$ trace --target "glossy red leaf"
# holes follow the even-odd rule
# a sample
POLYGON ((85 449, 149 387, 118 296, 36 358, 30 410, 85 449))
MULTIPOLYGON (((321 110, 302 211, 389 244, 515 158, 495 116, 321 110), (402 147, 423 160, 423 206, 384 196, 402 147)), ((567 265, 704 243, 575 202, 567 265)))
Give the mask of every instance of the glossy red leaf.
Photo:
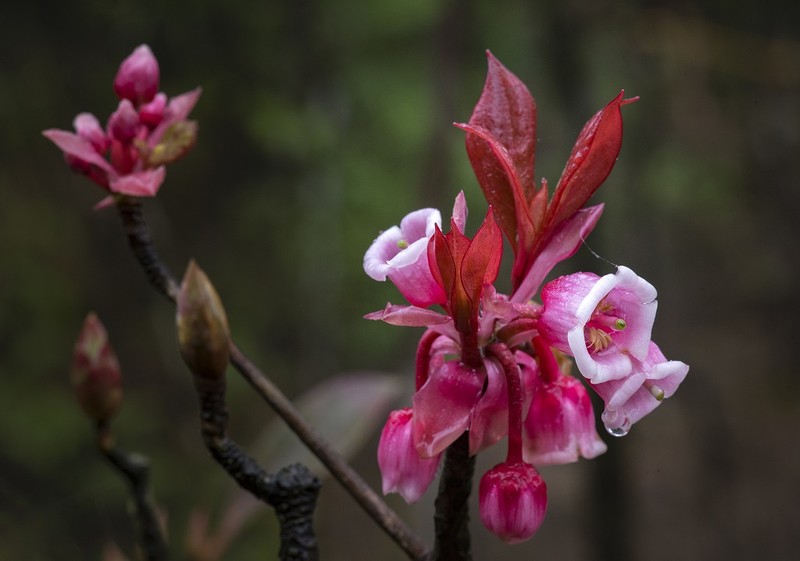
POLYGON ((622 140, 622 118, 620 109, 623 102, 623 91, 587 122, 578 137, 559 181, 548 209, 546 222, 548 230, 579 210, 608 176, 618 156, 622 140))
POLYGON ((534 98, 521 80, 498 61, 491 53, 487 50, 488 66, 487 76, 481 96, 469 121, 470 125, 488 130, 506 149, 513 163, 517 179, 524 191, 527 199, 533 197, 536 130, 536 106, 534 98))
POLYGON ((473 167, 489 204, 495 209, 496 221, 509 240, 515 253, 518 247, 525 247, 529 245, 535 233, 535 227, 528 213, 528 203, 523 189, 518 180, 511 157, 506 148, 486 129, 466 124, 457 124, 458 127, 467 132, 468 151, 473 167), (469 152, 471 143, 473 150, 469 152))
POLYGON ((489 204, 494 207, 497 222, 516 251, 518 243, 518 228, 523 230, 523 239, 531 234, 530 220, 527 216, 527 203, 534 195, 534 173, 536 110, 535 101, 525 85, 490 53, 488 52, 488 73, 482 94, 474 109, 468 124, 456 124, 467 132, 466 141, 467 152, 474 171, 489 204))
POLYGON ((502 254, 502 235, 500 229, 494 219, 492 207, 489 207, 484 222, 471 242, 464 256, 461 268, 461 281, 470 300, 476 307, 485 284, 492 284, 498 275, 502 254))

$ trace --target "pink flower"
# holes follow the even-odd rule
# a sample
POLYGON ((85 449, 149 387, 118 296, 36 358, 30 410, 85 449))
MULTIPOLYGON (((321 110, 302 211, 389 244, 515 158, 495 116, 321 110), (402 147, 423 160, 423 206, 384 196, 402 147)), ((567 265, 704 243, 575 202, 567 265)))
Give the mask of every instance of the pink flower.
POLYGON ((556 348, 573 356, 582 375, 595 384, 627 377, 633 370, 635 360, 643 361, 647 355, 657 306, 655 287, 626 267, 619 267, 616 273, 599 277, 591 273, 577 273, 559 278, 547 284, 542 291, 543 310, 539 322, 540 333, 556 348))
MULTIPOLYGON (((194 144, 197 132, 196 123, 186 120, 200 94, 199 88, 168 100, 165 94, 157 92, 159 77, 158 64, 149 48, 142 44, 122 63, 114 83, 115 90, 121 99, 117 110, 108 118, 105 132, 96 117, 88 113, 81 113, 73 120, 76 133, 55 129, 44 130, 43 135, 61 149, 67 162, 74 171, 85 175, 109 192, 138 197, 156 195, 165 177, 165 165, 178 159, 188 152, 194 144)), ((97 207, 106 206, 113 201, 108 196, 97 207)))
POLYGON ((114 91, 120 98, 129 100, 137 106, 151 101, 158 91, 159 83, 159 67, 157 61, 149 47, 143 44, 136 48, 122 63, 114 80, 114 91))
POLYGON ((592 384, 593 388, 605 402, 605 410, 601 417, 609 433, 615 436, 623 436, 629 431, 632 425, 654 410, 664 399, 672 396, 688 373, 689 366, 682 362, 667 360, 656 344, 650 341, 647 355, 644 361, 635 361, 634 371, 628 376, 622 379, 592 384))
POLYGON ((555 381, 541 383, 536 387, 527 417, 524 422, 527 437, 523 440, 525 461, 539 465, 563 464, 577 461, 581 457, 591 459, 605 452, 607 447, 600 438, 595 428, 594 411, 588 394, 582 383, 573 377, 561 374, 555 381))
POLYGON ((422 457, 433 457, 438 455, 458 438, 469 426, 473 409, 480 399, 486 375, 484 371, 467 368, 461 361, 452 360, 442 363, 433 360, 430 374, 423 386, 416 392, 413 398, 414 421, 413 426, 413 436, 418 451, 422 457))
POLYGON ((433 235, 436 226, 441 224, 441 215, 438 210, 428 208, 415 211, 405 216, 402 220, 399 227, 393 226, 379 235, 364 255, 364 270, 372 278, 379 281, 391 280, 402 294, 413 305, 423 308, 445 301, 445 295, 432 276, 428 262, 427 247, 429 238, 433 235))
POLYGON ((378 448, 378 461, 382 476, 382 488, 384 494, 396 492, 400 494, 407 503, 416 503, 427 489, 435 477, 442 455, 437 455, 431 458, 422 458, 417 451, 412 436, 412 410, 407 408, 391 412, 382 432, 378 448))
POLYGON ((519 543, 532 537, 542 524, 545 516, 547 505, 546 485, 534 467, 526 463, 500 463, 482 477, 479 490, 479 507, 481 519, 486 528, 508 543, 519 543))

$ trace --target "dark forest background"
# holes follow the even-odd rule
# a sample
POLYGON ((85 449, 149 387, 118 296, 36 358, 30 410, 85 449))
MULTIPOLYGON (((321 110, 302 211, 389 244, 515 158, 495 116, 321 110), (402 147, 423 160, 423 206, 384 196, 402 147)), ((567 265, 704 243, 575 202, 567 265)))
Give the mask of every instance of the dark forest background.
MULTIPOLYGON (((120 61, 141 43, 149 43, 161 63, 162 89, 172 96, 200 85, 205 89, 193 115, 200 123, 199 143, 189 157, 170 167, 160 195, 144 205, 161 253, 177 273, 194 257, 214 281, 227 307, 234 337, 291 397, 339 373, 374 370, 410 380, 416 331, 365 322, 361 316, 400 296, 363 275, 361 257, 376 233, 422 205, 449 210, 459 188, 466 192, 474 227, 486 208, 453 121, 466 121, 482 89, 487 47, 529 86, 539 106, 537 173, 555 184, 582 123, 622 89, 642 100, 624 109, 625 137, 618 165, 595 199, 608 205, 589 243, 602 257, 629 266, 660 289, 655 338, 668 356, 691 364, 689 377, 676 395, 597 460, 543 470, 551 496, 548 518, 537 536, 525 544, 507 547, 474 523, 475 559, 604 560, 792 560, 800 545, 800 357, 797 228, 800 221, 800 11, 794 3, 677 2, 410 0, 395 3, 345 0, 57 2, 4 2, 0 10, 0 560, 97 560, 110 539, 130 554, 133 540, 123 484, 95 453, 89 428, 74 402, 67 379, 72 346, 86 312, 95 309, 108 328, 125 376, 125 405, 115 425, 121 444, 151 457, 156 497, 168 512, 174 558, 179 560, 190 510, 219 506, 232 488, 201 446, 191 381, 176 352, 172 309, 146 283, 129 252, 115 212, 90 210, 103 193, 89 182, 70 173, 57 149, 39 134, 44 128, 69 128, 76 113, 90 110, 104 120, 117 104, 110 86, 120 61)), ((317 522, 324 559, 403 559, 401 553, 330 479, 323 488, 317 522)), ((254 440, 272 413, 231 373, 232 432, 243 444, 254 440)), ((271 558, 276 550, 274 521, 266 514, 251 524, 226 559, 241 561, 271 558)), ((426 537, 431 535, 431 499, 409 509, 394 495, 387 500, 426 537)), ((352 462, 378 488, 375 450, 380 421, 352 462)), ((584 249, 560 270, 607 273, 611 267, 584 249)), ((478 460, 483 472, 502 454, 501 447, 478 460)))

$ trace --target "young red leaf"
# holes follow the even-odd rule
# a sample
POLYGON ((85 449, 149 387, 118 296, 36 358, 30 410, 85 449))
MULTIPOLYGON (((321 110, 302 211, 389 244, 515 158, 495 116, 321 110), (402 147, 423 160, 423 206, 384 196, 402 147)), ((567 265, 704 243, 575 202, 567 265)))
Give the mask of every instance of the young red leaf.
POLYGON ((447 305, 449 306, 449 299, 455 277, 456 265, 451 254, 445 237, 438 225, 436 225, 434 234, 429 241, 427 249, 428 253, 428 261, 432 276, 437 283, 444 290, 448 297, 447 305))
MULTIPOLYGON (((518 181, 524 192, 526 199, 530 199, 534 192, 534 172, 536 129, 536 106, 534 98, 521 80, 498 61, 491 53, 487 50, 488 66, 487 76, 481 96, 469 121, 470 125, 488 130, 508 152, 518 181)), ((470 142, 468 138, 468 151, 470 142)))
POLYGON ((481 127, 474 127, 470 125, 457 123, 456 126, 467 132, 466 139, 467 153, 476 176, 488 203, 495 209, 497 221, 511 244, 513 251, 517 251, 517 206, 520 200, 524 198, 509 155, 503 146, 493 137, 489 131, 481 127))
POLYGON ((524 192, 518 180, 510 155, 504 146, 486 129, 466 124, 455 125, 467 132, 467 149, 474 169, 489 204, 496 209, 497 222, 509 240, 516 254, 518 246, 524 248, 531 243, 535 233, 535 228, 528 213, 528 203, 524 192))
POLYGON ((622 140, 622 119, 620 107, 623 102, 623 91, 617 96, 586 123, 578 137, 560 179, 548 209, 546 222, 548 230, 554 227, 563 220, 571 216, 582 207, 610 173, 619 153, 622 140))
POLYGON ((466 142, 467 153, 474 171, 488 202, 495 210, 496 220, 516 251, 518 243, 525 245, 527 237, 532 235, 530 220, 527 214, 528 201, 534 196, 534 168, 536 112, 535 101, 526 87, 516 76, 505 68, 491 53, 487 52, 488 60, 488 73, 482 94, 468 123, 455 125, 467 131, 466 142), (520 237, 518 230, 524 231, 520 237))
POLYGON ((502 235, 499 228, 494 219, 492 207, 489 207, 485 220, 470 244, 463 258, 460 275, 466 293, 476 311, 478 302, 485 284, 492 284, 498 275, 502 254, 502 235))

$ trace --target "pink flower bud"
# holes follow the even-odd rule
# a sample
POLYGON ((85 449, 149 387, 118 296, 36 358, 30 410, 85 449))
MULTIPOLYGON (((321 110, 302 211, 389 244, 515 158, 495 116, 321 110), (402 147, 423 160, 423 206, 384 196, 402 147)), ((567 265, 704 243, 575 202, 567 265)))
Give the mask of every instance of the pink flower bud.
POLYGON ((95 314, 90 312, 85 320, 74 349, 70 378, 79 404, 89 418, 98 423, 107 422, 117 414, 122 402, 121 374, 118 360, 109 342, 106 330, 95 314))
POLYGON ((110 136, 124 144, 128 143, 139 133, 140 121, 139 116, 132 104, 129 100, 124 99, 120 101, 117 109, 110 117, 108 123, 108 131, 110 136))
POLYGON ((140 45, 121 64, 114 81, 114 91, 120 98, 129 100, 137 106, 151 101, 158 91, 159 83, 159 68, 158 63, 148 45, 140 45))
POLYGON ((425 492, 435 477, 442 455, 437 455, 431 458, 422 458, 417 451, 412 436, 412 412, 410 408, 391 412, 382 432, 378 448, 378 462, 382 476, 384 494, 396 492, 400 494, 408 504, 417 502, 425 492))
POLYGON ((160 91, 150 102, 143 105, 139 108, 139 116, 142 123, 152 128, 156 126, 162 121, 167 103, 167 95, 160 91))
POLYGON ((547 504, 546 484, 533 465, 521 462, 512 464, 500 463, 482 477, 479 490, 479 507, 481 519, 486 528, 508 543, 518 543, 531 538, 541 525, 545 516, 547 504))

